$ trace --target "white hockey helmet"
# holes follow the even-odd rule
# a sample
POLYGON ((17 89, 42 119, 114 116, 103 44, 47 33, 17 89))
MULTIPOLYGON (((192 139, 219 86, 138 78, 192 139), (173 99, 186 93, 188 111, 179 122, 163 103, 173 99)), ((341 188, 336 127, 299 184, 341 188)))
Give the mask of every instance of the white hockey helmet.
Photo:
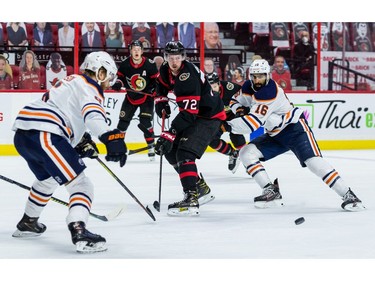
POLYGON ((264 59, 257 59, 252 62, 249 69, 249 73, 252 80, 252 75, 257 74, 266 74, 266 81, 265 85, 269 84, 267 83, 269 82, 271 69, 268 62, 264 59))
POLYGON ((93 52, 89 54, 86 56, 84 61, 80 68, 82 69, 80 70, 88 70, 92 71, 96 74, 96 78, 99 82, 103 82, 109 80, 110 87, 111 86, 116 82, 117 78, 117 69, 118 71, 116 64, 113 59, 107 52, 101 51, 96 51, 98 52, 93 52), (107 76, 104 80, 100 80, 98 76, 98 72, 101 67, 105 68, 107 72, 107 76))

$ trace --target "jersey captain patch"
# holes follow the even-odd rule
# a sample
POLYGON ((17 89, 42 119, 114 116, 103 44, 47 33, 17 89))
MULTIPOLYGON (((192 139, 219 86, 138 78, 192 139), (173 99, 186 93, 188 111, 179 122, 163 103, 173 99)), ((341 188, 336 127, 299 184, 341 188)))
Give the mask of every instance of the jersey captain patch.
POLYGON ((145 88, 147 84, 146 85, 146 80, 141 76, 138 74, 134 74, 131 78, 127 78, 128 86, 129 84, 130 88, 136 91, 143 91, 145 88))

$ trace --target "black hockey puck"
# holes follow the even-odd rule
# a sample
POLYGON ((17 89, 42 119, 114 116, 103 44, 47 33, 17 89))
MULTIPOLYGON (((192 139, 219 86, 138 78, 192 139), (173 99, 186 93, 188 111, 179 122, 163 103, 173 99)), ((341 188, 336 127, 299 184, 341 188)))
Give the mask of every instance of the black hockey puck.
POLYGON ((304 217, 301 217, 297 219, 296 218, 295 223, 297 225, 299 225, 305 222, 305 221, 304 217))

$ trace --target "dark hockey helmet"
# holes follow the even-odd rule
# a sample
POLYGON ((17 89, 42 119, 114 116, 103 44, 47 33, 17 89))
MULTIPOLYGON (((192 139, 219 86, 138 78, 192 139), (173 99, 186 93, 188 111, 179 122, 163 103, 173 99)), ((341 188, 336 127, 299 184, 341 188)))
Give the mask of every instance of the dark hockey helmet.
POLYGON ((130 52, 130 50, 131 50, 133 46, 138 46, 142 48, 143 51, 143 45, 141 41, 139 40, 134 40, 132 41, 131 42, 128 47, 130 52))
POLYGON ((164 50, 164 56, 165 60, 168 60, 168 56, 171 55, 182 55, 183 59, 185 59, 185 55, 186 55, 185 49, 183 45, 180 41, 171 41, 167 43, 164 50))
POLYGON ((207 79, 209 83, 210 84, 219 83, 220 80, 218 74, 215 72, 214 72, 210 74, 207 74, 207 79))

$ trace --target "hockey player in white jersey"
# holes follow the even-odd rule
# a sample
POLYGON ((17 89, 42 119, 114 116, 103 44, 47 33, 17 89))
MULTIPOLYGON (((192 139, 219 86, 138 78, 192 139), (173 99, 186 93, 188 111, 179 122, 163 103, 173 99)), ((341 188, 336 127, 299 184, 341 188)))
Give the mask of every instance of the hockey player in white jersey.
POLYGON ((242 87, 242 93, 229 106, 238 117, 224 124, 226 130, 236 134, 250 133, 262 126, 265 128, 265 134, 257 138, 240 150, 240 158, 249 173, 263 190, 262 195, 254 198, 255 207, 265 208, 283 204, 277 179, 272 183, 261 161, 266 161, 290 150, 294 153, 299 160, 302 167, 307 167, 343 199, 342 208, 349 211, 359 211, 364 209, 362 203, 342 179, 339 174, 322 156, 312 131, 305 118, 302 109, 293 106, 281 87, 270 77, 270 66, 266 60, 262 59, 253 61, 250 67, 250 79, 245 82, 242 87))
POLYGON ((13 237, 38 236, 45 232, 46 226, 38 221, 39 216, 51 197, 58 185, 65 185, 70 195, 69 204, 69 211, 66 222, 71 233, 72 241, 78 252, 94 252, 106 250, 106 240, 102 236, 92 233, 86 229, 89 214, 94 197, 94 188, 92 182, 84 173, 85 165, 81 158, 97 156, 97 148, 86 131, 87 129, 102 142, 105 144, 107 151, 106 160, 119 162, 121 167, 125 165, 127 148, 124 142, 124 134, 116 129, 111 131, 106 121, 106 114, 103 107, 104 91, 110 87, 116 80, 117 67, 113 59, 108 53, 100 51, 91 53, 87 55, 81 67, 84 74, 80 75, 75 74, 62 79, 44 94, 42 98, 27 105, 21 110, 16 118, 13 128, 15 132, 14 141, 15 146, 20 155, 26 160, 29 167, 36 177, 31 189, 26 205, 24 215, 17 225, 17 230, 13 233, 13 237))

